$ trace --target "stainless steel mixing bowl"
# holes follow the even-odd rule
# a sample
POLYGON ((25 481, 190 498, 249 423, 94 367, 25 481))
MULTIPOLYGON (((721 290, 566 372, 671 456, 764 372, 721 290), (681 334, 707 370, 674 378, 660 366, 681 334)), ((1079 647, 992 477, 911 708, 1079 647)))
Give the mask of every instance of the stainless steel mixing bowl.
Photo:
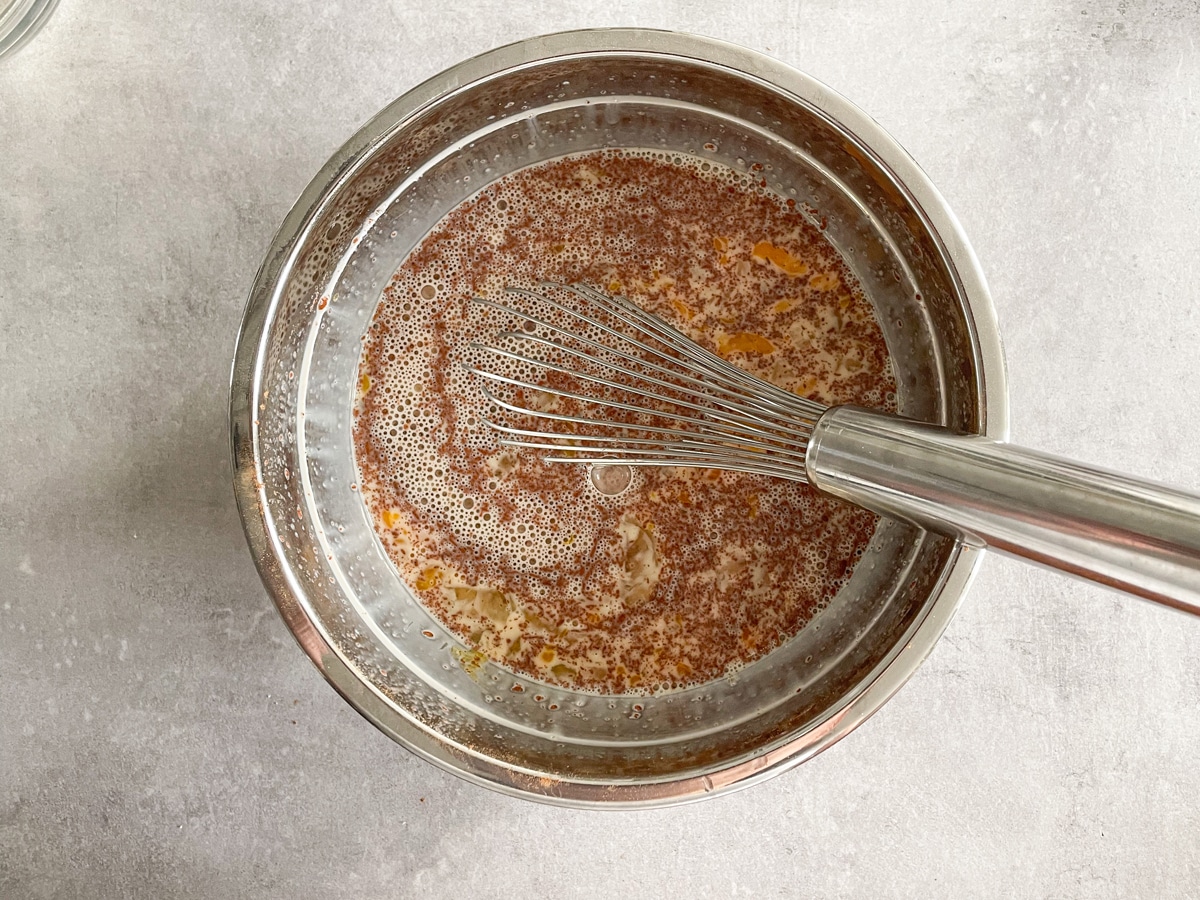
POLYGON ((350 409, 361 338, 383 287, 404 256, 443 215, 487 183, 515 169, 565 154, 607 147, 662 148, 742 167, 758 164, 774 190, 808 204, 869 291, 894 359, 901 413, 967 431, 1006 436, 1005 374, 992 306, 976 260, 945 202, 905 152, 865 114, 820 83, 765 56, 713 40, 657 31, 605 30, 557 34, 509 45, 460 64, 402 96, 362 128, 312 181, 277 233, 249 297, 232 373, 231 418, 237 497, 253 557, 272 596, 301 645, 337 690, 369 720, 415 753, 463 777, 512 794, 567 805, 658 805, 694 799, 757 782, 807 759, 850 732, 905 682, 946 627, 980 559, 977 551, 899 523, 883 521, 848 585, 789 643, 728 678, 684 691, 649 697, 603 697, 545 686, 513 692, 514 675, 489 663, 469 675, 450 652, 460 643, 416 602, 382 551, 354 484, 350 409))

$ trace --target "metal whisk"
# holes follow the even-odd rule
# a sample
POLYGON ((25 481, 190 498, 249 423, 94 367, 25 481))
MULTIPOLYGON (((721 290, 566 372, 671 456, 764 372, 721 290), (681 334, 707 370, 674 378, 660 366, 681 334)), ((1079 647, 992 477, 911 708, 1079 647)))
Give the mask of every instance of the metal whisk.
POLYGON ((516 424, 486 418, 507 446, 554 451, 545 461, 556 463, 717 468, 807 482, 823 492, 879 513, 956 537, 975 547, 991 547, 1200 616, 1200 496, 1001 442, 851 406, 829 408, 762 381, 700 347, 676 329, 627 300, 581 285, 546 285, 568 302, 539 293, 510 288, 510 293, 547 312, 541 315, 479 297, 475 302, 513 315, 523 326, 499 334, 492 344, 471 347, 503 362, 515 375, 474 364, 467 368, 484 380, 483 392, 495 407, 517 417, 516 424), (524 416, 548 422, 544 430, 521 427, 524 416))

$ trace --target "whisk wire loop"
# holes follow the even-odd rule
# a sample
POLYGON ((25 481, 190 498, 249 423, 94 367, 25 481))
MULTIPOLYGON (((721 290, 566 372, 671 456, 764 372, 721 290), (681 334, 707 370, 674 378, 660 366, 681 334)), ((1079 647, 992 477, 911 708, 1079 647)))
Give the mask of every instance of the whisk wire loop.
MULTIPOLYGON (((472 298, 475 303, 514 315, 527 322, 562 336, 598 354, 613 355, 645 370, 673 378, 671 382, 653 381, 672 390, 692 393, 710 405, 715 400, 714 391, 734 401, 734 408, 744 411, 748 387, 754 387, 737 367, 728 367, 735 378, 723 370, 699 369, 707 378, 699 378, 680 368, 680 359, 633 337, 629 334, 550 298, 527 290, 510 288, 509 293, 527 298, 595 328, 638 351, 636 355, 613 345, 602 344, 536 315, 484 298, 472 298), (670 368, 651 361, 648 356, 673 364, 670 368)), ((552 346, 593 364, 615 370, 639 380, 652 378, 641 371, 622 369, 598 355, 586 354, 558 342, 552 342, 535 334, 509 331, 499 335, 498 339, 516 339, 552 346)), ((679 352, 689 354, 700 347, 688 347, 689 339, 675 331, 673 336, 663 334, 673 342, 667 346, 679 345, 679 352)), ((642 324, 614 308, 611 315, 631 327, 647 330, 656 322, 642 324)), ((587 302, 597 304, 591 293, 585 293, 582 286, 557 286, 568 290, 587 302)), ((814 420, 820 415, 821 407, 782 391, 785 396, 810 406, 814 420)), ((473 344, 477 348, 494 353, 502 352, 498 348, 473 344)), ((716 363, 727 366, 719 357, 711 356, 716 363)), ((597 294, 603 300, 613 299, 597 294)), ((609 308, 600 306, 607 313, 609 308)))
MULTIPOLYGON (((667 444, 682 446, 701 446, 711 448, 711 444, 696 439, 694 432, 653 426, 636 426, 637 432, 655 437, 633 437, 625 435, 583 433, 569 436, 563 432, 520 429, 494 420, 484 415, 482 420, 485 425, 501 433, 557 441, 550 449, 569 446, 574 450, 601 452, 604 448, 590 446, 595 444, 661 447, 667 444), (591 444, 583 444, 584 439, 591 444)), ((594 426, 612 431, 614 426, 608 421, 556 413, 544 412, 541 417, 558 421, 594 426)), ((762 442, 727 432, 722 439, 725 444, 741 446, 752 452, 762 452, 762 442)), ((793 448, 781 445, 774 449, 774 454, 803 462, 806 455, 806 443, 799 439, 793 448)), ((486 398, 501 408, 524 415, 527 409, 500 399, 485 385, 482 389, 486 398)), ((529 446, 528 441, 503 438, 500 443, 509 446, 529 446)))
MULTIPOLYGON (((781 408, 798 412, 814 421, 825 411, 824 406, 760 380, 703 348, 666 322, 646 312, 625 298, 606 294, 586 285, 575 284, 563 286, 568 290, 625 323, 653 335, 680 355, 699 365, 702 371, 737 385, 742 391, 743 398, 762 404, 778 404, 781 408)), ((615 336, 629 340, 625 333, 616 330, 615 336)))
MULTIPOLYGON (((731 425, 746 425, 755 434, 761 434, 763 428, 786 427, 789 423, 777 416, 773 418, 747 411, 741 405, 723 403, 713 397, 707 405, 688 400, 669 398, 660 393, 630 384, 624 383, 496 347, 472 344, 476 348, 498 356, 569 376, 578 380, 661 403, 668 401, 681 408, 704 414, 705 419, 688 419, 694 422, 717 421, 731 425)), ((514 386, 567 397, 580 401, 622 409, 631 412, 647 412, 646 408, 635 404, 620 403, 595 396, 576 393, 541 385, 535 385, 468 365, 467 370, 482 377, 504 382, 514 386)), ((510 336, 520 338, 565 352, 590 363, 604 366, 636 379, 673 390, 674 385, 669 382, 591 357, 557 342, 507 331, 502 337, 510 336)), ((608 428, 624 423, 602 422, 608 428)))
MULTIPOLYGON (((748 449, 761 451, 767 449, 760 429, 730 425, 718 425, 703 418, 685 415, 667 410, 655 411, 655 417, 695 426, 702 431, 684 432, 673 431, 654 426, 590 418, 534 409, 509 402, 500 397, 485 384, 482 389, 487 399, 496 405, 513 413, 555 421, 592 426, 611 432, 615 429, 633 430, 644 433, 661 433, 673 435, 685 435, 692 439, 699 433, 706 433, 725 442, 740 443, 748 449)), ((489 380, 524 389, 537 390, 591 405, 638 413, 647 411, 642 406, 561 389, 546 391, 544 386, 473 367, 467 367, 467 371, 489 380)), ((593 437, 589 434, 556 433, 561 440, 574 440, 580 437, 593 437)), ((798 437, 790 443, 799 449, 806 445, 807 437, 798 437)), ((528 434, 527 429, 509 429, 512 434, 528 434)), ((805 456, 802 450, 792 454, 801 460, 805 456)), ((778 447, 778 452, 787 453, 786 444, 778 447)), ((497 425, 488 419, 486 424, 497 425)))
POLYGON ((811 428, 825 407, 762 382, 695 344, 685 335, 623 298, 610 296, 583 285, 545 284, 546 288, 565 292, 588 307, 588 312, 542 293, 520 288, 507 288, 507 293, 565 317, 558 321, 488 298, 473 298, 476 303, 514 316, 533 327, 502 332, 496 340, 519 348, 472 344, 472 349, 528 369, 565 376, 570 387, 526 379, 479 365, 467 365, 467 370, 484 380, 484 394, 497 410, 564 425, 561 431, 520 427, 485 416, 484 424, 504 434, 502 445, 561 452, 544 458, 549 462, 705 467, 806 480, 804 462, 811 428), (609 411, 601 418, 535 407, 526 398, 541 395, 566 400, 583 408, 609 411), (488 384, 514 388, 515 398, 505 399, 488 384))

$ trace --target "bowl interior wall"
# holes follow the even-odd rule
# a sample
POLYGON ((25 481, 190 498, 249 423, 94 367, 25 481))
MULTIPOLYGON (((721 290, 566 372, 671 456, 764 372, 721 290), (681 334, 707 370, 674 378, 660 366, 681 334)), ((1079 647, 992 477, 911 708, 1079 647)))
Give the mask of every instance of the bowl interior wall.
POLYGON ((756 79, 706 62, 647 54, 599 53, 530 64, 463 87, 401 121, 341 180, 311 222, 278 294, 276 315, 264 339, 258 447, 270 521, 285 543, 282 563, 308 613, 329 644, 387 703, 461 752, 507 762, 536 774, 594 781, 655 780, 713 771, 794 738, 836 714, 892 658, 923 618, 956 553, 954 543, 893 522, 883 522, 847 587, 794 640, 728 679, 660 697, 601 697, 553 688, 510 692, 513 675, 489 663, 470 677, 448 652, 459 644, 412 596, 387 560, 352 485, 350 408, 361 337, 383 287, 405 255, 441 217, 488 182, 523 166, 568 154, 606 147, 652 148, 704 157, 738 168, 758 162, 774 191, 807 203, 868 291, 892 353, 903 414, 969 431, 979 430, 980 386, 969 308, 938 241, 904 191, 865 145, 799 99, 756 79))

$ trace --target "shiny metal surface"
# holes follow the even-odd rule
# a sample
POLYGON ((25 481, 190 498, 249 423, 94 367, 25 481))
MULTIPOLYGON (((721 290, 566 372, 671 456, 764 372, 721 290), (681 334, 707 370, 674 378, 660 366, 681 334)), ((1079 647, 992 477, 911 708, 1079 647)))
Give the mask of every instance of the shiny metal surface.
POLYGON ((613 29, 537 37, 466 61, 410 91, 365 125, 317 175, 282 223, 248 299, 233 369, 230 412, 237 497, 250 548, 265 583, 301 646, 339 692, 378 727, 426 759, 475 782, 517 795, 565 805, 640 806, 682 802, 752 784, 801 762, 851 731, 903 684, 942 634, 980 558, 976 549, 901 523, 881 524, 869 549, 874 567, 861 567, 833 603, 793 640, 732 678, 666 696, 608 698, 555 689, 511 693, 512 674, 489 664, 470 676, 451 657, 456 640, 416 602, 385 557, 355 491, 349 416, 360 338, 382 287, 402 258, 438 219, 492 178, 545 159, 606 146, 654 147, 695 154, 711 140, 719 162, 758 161, 773 167, 777 190, 794 191, 829 218, 828 234, 863 281, 882 323, 897 370, 901 412, 960 430, 1003 438, 1008 428, 1004 371, 994 316, 981 272, 956 222, 935 189, 899 146, 857 108, 816 81, 761 55, 720 42, 664 32, 613 29))
POLYGON ((977 436, 956 435, 934 427, 849 407, 831 409, 815 426, 808 453, 808 480, 822 490, 880 513, 939 530, 950 530, 972 544, 994 548, 1200 616, 1200 497, 1159 484, 977 436))
POLYGON ((0 0, 0 60, 16 52, 34 38, 45 24, 58 4, 57 0, 0 0))

